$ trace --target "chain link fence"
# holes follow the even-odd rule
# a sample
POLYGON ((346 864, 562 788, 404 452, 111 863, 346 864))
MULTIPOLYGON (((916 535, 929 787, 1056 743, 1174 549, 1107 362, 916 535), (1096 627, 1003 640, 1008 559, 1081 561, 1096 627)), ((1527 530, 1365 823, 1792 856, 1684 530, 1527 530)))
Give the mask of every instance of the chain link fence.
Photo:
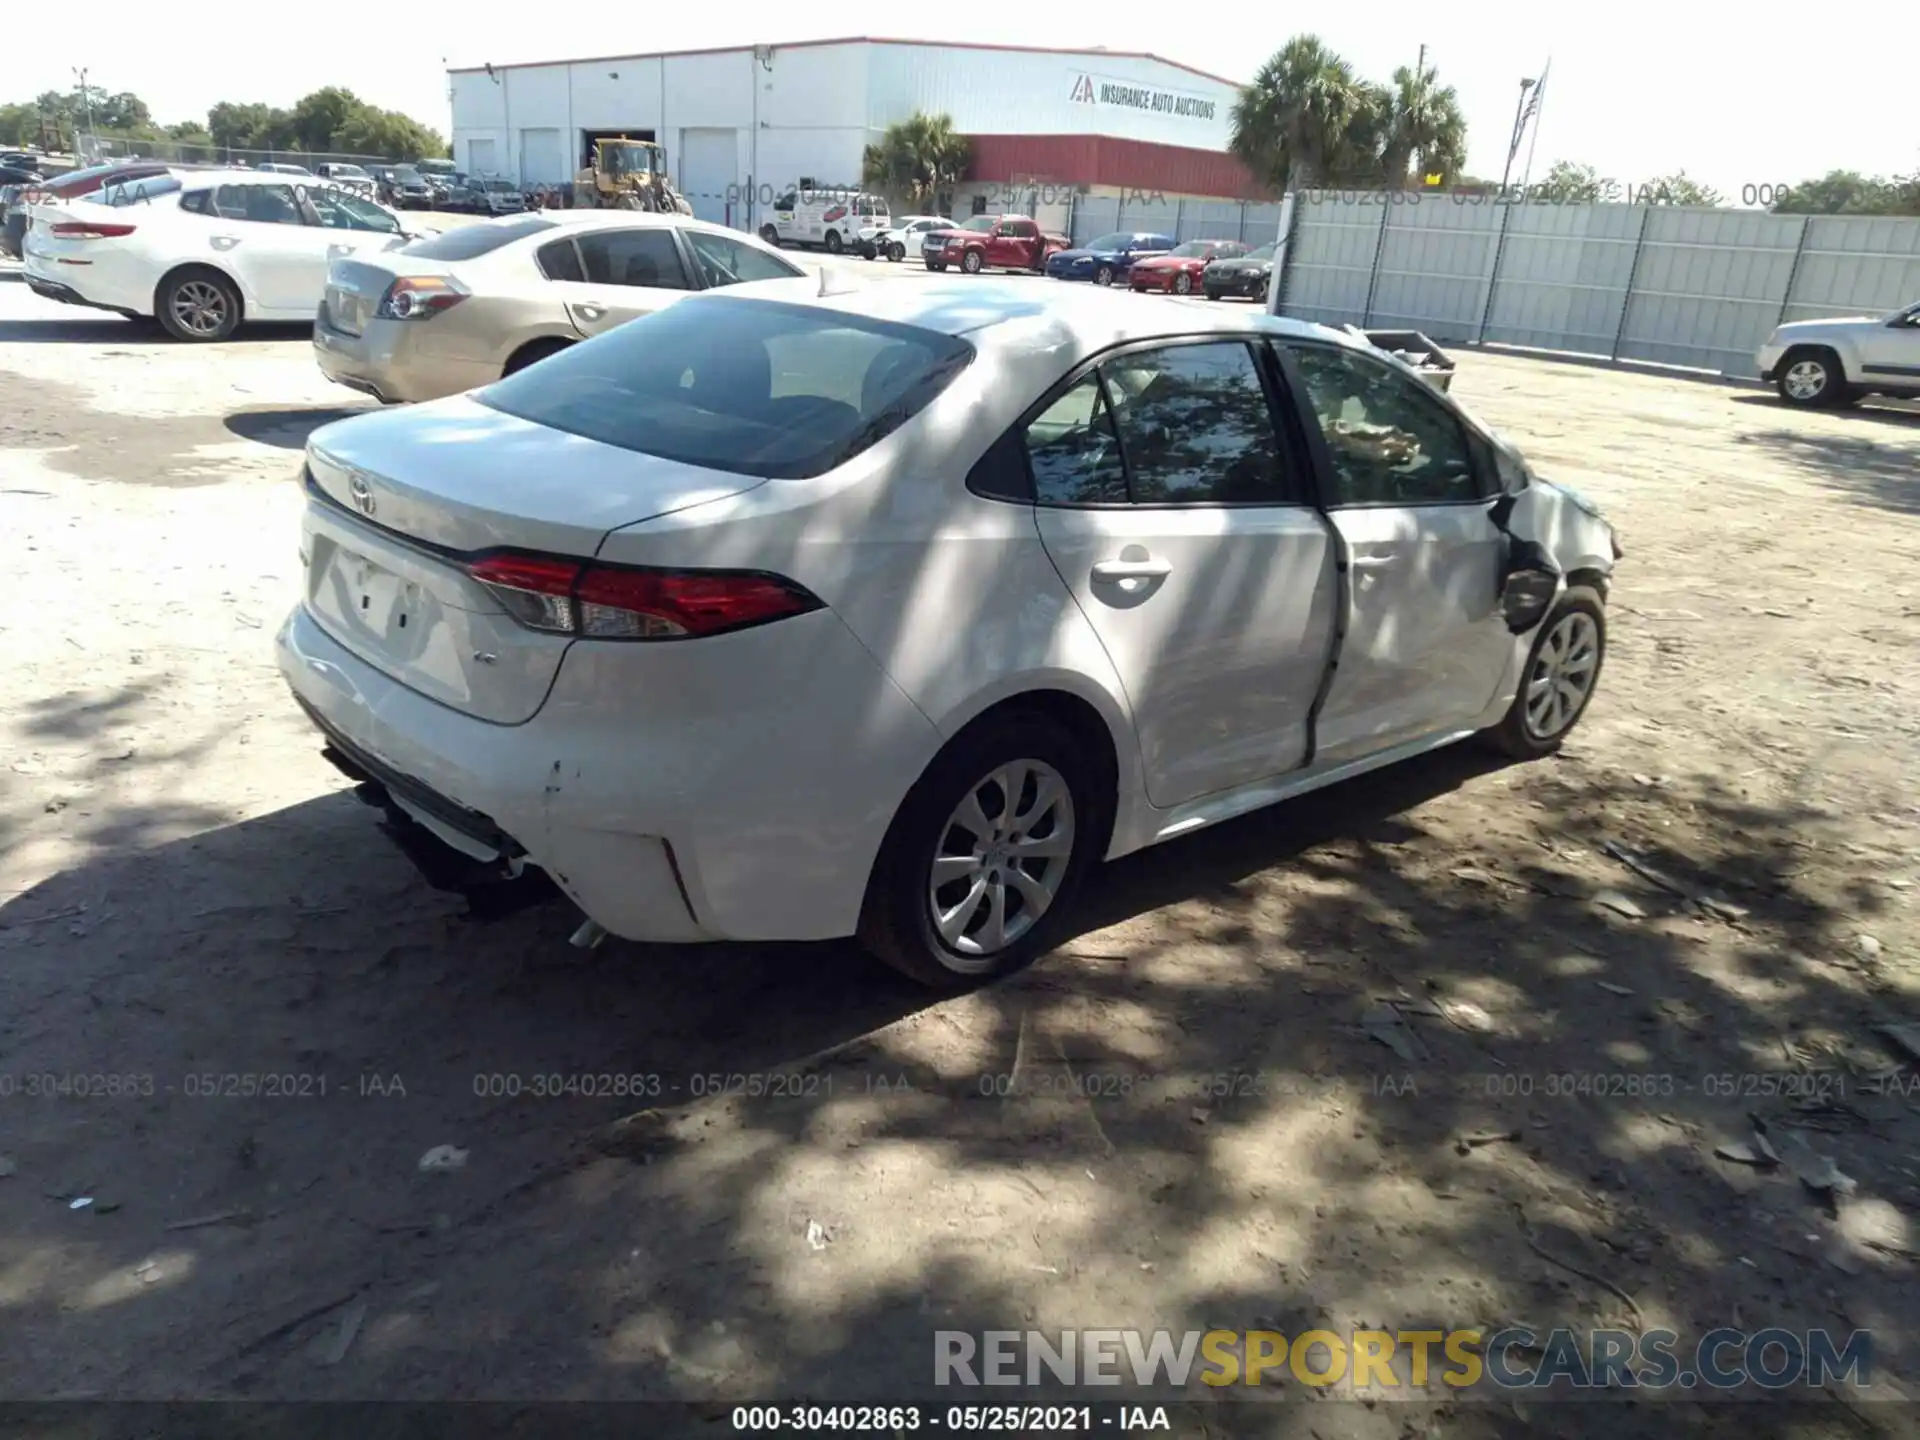
POLYGON ((367 168, 412 162, 385 156, 353 153, 241 148, 165 140, 137 140, 88 134, 78 137, 76 164, 88 166, 122 161, 149 160, 173 164, 250 168, 271 164, 294 164, 310 170, 320 163, 348 163, 367 168))

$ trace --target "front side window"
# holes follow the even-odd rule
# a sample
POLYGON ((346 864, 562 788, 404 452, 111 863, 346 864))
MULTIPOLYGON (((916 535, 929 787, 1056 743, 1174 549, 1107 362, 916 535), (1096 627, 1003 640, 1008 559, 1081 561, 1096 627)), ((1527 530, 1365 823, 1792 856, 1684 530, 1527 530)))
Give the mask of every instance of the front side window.
POLYGON ((525 420, 602 443, 701 467, 770 478, 809 478, 836 468, 892 433, 928 405, 972 359, 972 346, 954 336, 844 313, 754 299, 697 296, 615 328, 474 393, 480 402, 525 420))
POLYGON ((1131 244, 1133 237, 1127 234, 1111 233, 1092 240, 1085 248, 1095 251, 1114 252, 1123 251, 1131 244))
POLYGON ((258 184, 254 185, 221 185, 214 192, 214 207, 220 218, 256 223, 298 225, 304 224, 291 186, 278 184, 258 184))
POLYGON ((398 234, 399 226, 393 216, 378 207, 343 190, 313 188, 306 191, 306 197, 323 227, 398 234))
POLYGON ((1134 504, 1286 502, 1289 491, 1264 385, 1252 350, 1244 342, 1229 342, 1172 346, 1128 353, 1102 365, 1114 406, 1134 504))
POLYGON ((725 236, 703 231, 688 230, 683 233, 704 285, 709 288, 768 279, 793 278, 805 274, 800 268, 754 247, 725 236))
POLYGON ((690 288, 673 235, 664 229, 586 231, 577 237, 585 274, 590 283, 677 290, 690 288))
POLYGON ((1333 506, 1418 505, 1471 502, 1482 495, 1466 433, 1460 421, 1422 382, 1368 356, 1327 346, 1297 345, 1291 348, 1331 455, 1336 493, 1330 499, 1333 506))

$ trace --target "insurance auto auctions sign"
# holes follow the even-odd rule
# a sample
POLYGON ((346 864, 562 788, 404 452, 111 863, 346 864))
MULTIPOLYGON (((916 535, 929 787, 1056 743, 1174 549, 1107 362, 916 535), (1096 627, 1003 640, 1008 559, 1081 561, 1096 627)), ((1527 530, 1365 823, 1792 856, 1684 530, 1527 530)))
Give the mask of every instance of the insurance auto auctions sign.
POLYGON ((1103 108, 1118 108, 1206 121, 1215 119, 1217 107, 1214 100, 1192 95, 1084 73, 1074 73, 1069 100, 1075 104, 1103 108))

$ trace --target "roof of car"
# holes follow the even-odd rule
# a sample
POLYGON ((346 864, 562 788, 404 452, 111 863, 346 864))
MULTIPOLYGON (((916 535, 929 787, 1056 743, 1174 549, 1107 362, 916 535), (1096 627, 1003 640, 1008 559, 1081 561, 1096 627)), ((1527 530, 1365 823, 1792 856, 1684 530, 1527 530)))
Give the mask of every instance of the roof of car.
POLYGON ((1015 277, 988 277, 908 283, 857 283, 821 296, 817 278, 755 282, 727 289, 723 295, 809 305, 955 335, 978 335, 1007 326, 993 341, 1018 349, 1046 348, 1067 338, 1060 333, 1078 331, 1116 341, 1215 332, 1243 333, 1256 327, 1275 334, 1318 339, 1358 347, 1354 337, 1312 323, 1203 301, 1173 299, 1144 306, 1139 297, 1106 287, 1057 285, 1015 277))

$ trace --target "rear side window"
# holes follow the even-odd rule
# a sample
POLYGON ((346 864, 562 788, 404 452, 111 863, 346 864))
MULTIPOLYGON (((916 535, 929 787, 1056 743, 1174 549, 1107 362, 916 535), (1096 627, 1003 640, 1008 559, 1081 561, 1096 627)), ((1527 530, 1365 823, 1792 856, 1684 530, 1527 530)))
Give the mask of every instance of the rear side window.
POLYGON ((652 315, 641 317, 475 393, 475 399, 507 414, 606 444, 702 467, 770 478, 808 478, 832 470, 881 440, 927 406, 971 360, 974 351, 964 340, 922 329, 808 306, 736 298, 694 297, 652 315))
POLYGON ((544 277, 550 280, 584 282, 585 274, 581 266, 579 256, 571 236, 549 242, 539 248, 536 254, 537 263, 544 277))
POLYGON ((184 193, 180 202, 180 208, 184 211, 205 216, 214 215, 212 191, 203 189, 184 193))
POLYGON ((423 238, 405 245, 398 253, 433 260, 454 261, 475 259, 529 236, 557 228, 555 222, 536 216, 524 216, 506 222, 469 225, 450 230, 440 235, 423 238))

